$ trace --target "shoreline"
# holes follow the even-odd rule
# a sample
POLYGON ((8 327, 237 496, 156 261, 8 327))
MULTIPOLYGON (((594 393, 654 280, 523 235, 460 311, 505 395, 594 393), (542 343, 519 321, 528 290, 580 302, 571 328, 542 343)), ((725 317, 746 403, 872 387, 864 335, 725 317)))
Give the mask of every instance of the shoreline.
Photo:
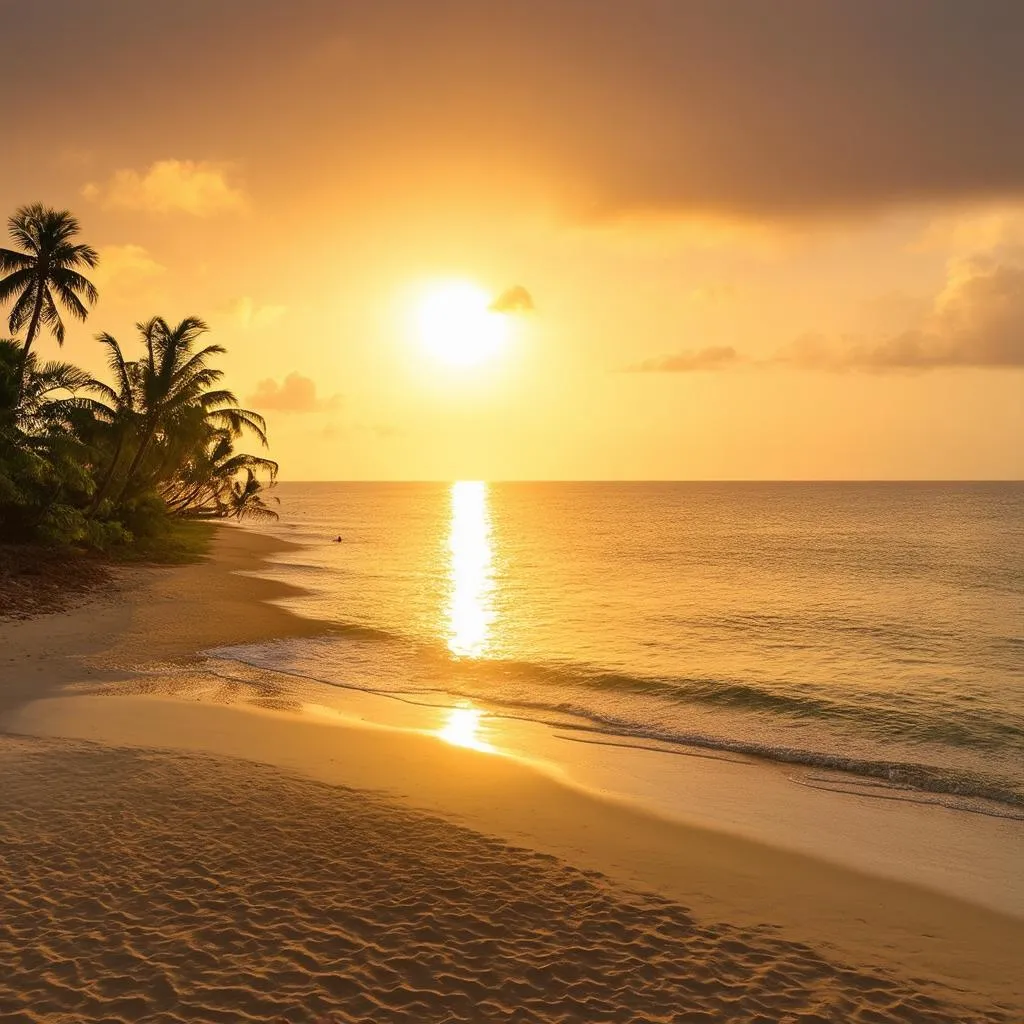
POLYGON ((754 843, 843 867, 864 875, 905 882, 1024 920, 1024 881, 1017 870, 1024 834, 1021 815, 998 808, 985 809, 930 800, 927 793, 882 792, 862 779, 833 772, 806 778, 793 774, 788 765, 740 754, 696 748, 669 749, 589 739, 553 723, 509 716, 437 691, 435 701, 412 699, 405 695, 340 686, 291 672, 276 671, 232 658, 231 648, 218 650, 188 685, 179 679, 149 683, 144 692, 168 697, 214 686, 213 679, 230 682, 231 690, 221 689, 216 697, 239 706, 279 706, 329 718, 341 724, 381 727, 396 733, 433 735, 515 759, 587 794, 613 800, 647 814, 740 837, 754 843))
POLYGON ((296 615, 270 602, 302 592, 286 583, 237 574, 254 571, 273 553, 298 548, 295 544, 263 534, 218 525, 208 556, 201 561, 176 566, 116 565, 109 567, 115 583, 110 592, 95 592, 69 609, 0 623, 0 729, 5 715, 24 702, 44 697, 65 684, 130 678, 135 667, 196 657, 201 651, 218 645, 252 642, 275 637, 310 635, 323 632, 323 624, 296 615))
POLYGON ((1024 922, 914 886, 877 878, 698 825, 686 825, 580 790, 516 761, 440 742, 436 736, 415 735, 280 710, 273 693, 261 695, 265 706, 227 707, 192 697, 85 695, 77 688, 142 680, 155 686, 203 673, 198 652, 217 646, 324 632, 325 624, 300 617, 267 602, 297 594, 297 589, 252 575, 266 557, 298 546, 266 535, 227 528, 218 531, 211 560, 195 566, 127 570, 124 585, 135 600, 101 602, 56 615, 0 627, 5 643, 0 668, 7 677, 12 666, 35 669, 0 688, 0 729, 101 744, 102 749, 174 751, 268 765, 319 784, 381 792, 404 807, 440 816, 508 844, 527 848, 614 880, 618 885, 655 892, 693 910, 702 920, 724 921, 750 928, 769 926, 794 939, 859 963, 932 978, 937 986, 975 1006, 1000 1002, 1006 1010, 1024 1008, 1024 991, 1013 980, 1015 951, 1024 943, 1024 922))

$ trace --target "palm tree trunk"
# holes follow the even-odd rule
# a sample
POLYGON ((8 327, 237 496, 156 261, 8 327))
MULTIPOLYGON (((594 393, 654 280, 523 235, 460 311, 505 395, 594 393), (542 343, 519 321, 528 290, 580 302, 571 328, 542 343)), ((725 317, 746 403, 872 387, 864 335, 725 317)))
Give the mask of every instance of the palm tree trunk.
POLYGON ((19 406, 24 390, 24 381, 30 349, 38 330, 45 293, 45 276, 37 280, 37 290, 33 312, 19 362, 18 375, 17 399, 19 406))
POLYGON ((156 430, 157 420, 155 416, 151 416, 147 421, 146 428, 143 433, 137 450, 130 464, 123 484, 115 501, 120 502, 129 486, 148 449, 156 430))
POLYGON ((119 434, 114 453, 104 478, 98 487, 88 511, 90 517, 95 513, 106 494, 112 482, 116 468, 120 460, 124 444, 125 434, 123 429, 119 434))

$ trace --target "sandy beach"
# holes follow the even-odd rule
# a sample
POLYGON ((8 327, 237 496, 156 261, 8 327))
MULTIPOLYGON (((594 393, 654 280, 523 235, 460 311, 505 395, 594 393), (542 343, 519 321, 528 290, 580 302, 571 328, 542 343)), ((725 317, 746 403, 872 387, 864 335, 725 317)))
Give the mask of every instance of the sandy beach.
POLYGON ((0 880, 0 1016, 6 1021, 310 1021, 323 1020, 724 1021, 768 1023, 1020 1021, 1024 1011, 1019 965, 1024 919, 938 890, 885 879, 692 824, 662 818, 565 784, 520 762, 410 732, 369 728, 312 714, 259 682, 211 681, 199 652, 214 646, 323 631, 324 626, 268 603, 295 591, 248 574, 283 543, 255 533, 221 528, 210 560, 190 567, 119 569, 117 590, 64 613, 0 625, 0 880))

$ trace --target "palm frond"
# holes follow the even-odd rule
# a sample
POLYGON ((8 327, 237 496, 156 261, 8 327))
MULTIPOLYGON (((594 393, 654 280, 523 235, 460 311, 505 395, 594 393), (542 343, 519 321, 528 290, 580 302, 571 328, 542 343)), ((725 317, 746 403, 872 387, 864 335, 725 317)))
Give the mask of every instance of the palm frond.
POLYGON ((58 251, 63 265, 69 269, 81 266, 87 267, 91 269, 96 267, 100 261, 99 253, 93 248, 85 243, 73 244, 65 244, 59 247, 58 251))
POLYGON ((35 305, 37 292, 39 285, 33 274, 32 281, 21 294, 13 306, 9 315, 8 322, 9 329, 14 333, 18 332, 29 322, 35 305))
POLYGON ((238 403, 235 393, 227 389, 219 389, 221 390, 209 391, 202 395, 199 401, 204 409, 209 410, 215 406, 238 403))
POLYGON ((220 345, 209 345, 188 357, 184 362, 175 367, 172 376, 173 381, 183 380, 196 370, 205 368, 209 359, 213 356, 225 354, 227 349, 220 345))
POLYGON ((89 397, 76 395, 66 400, 66 404, 71 408, 87 412, 100 421, 108 424, 114 422, 117 418, 116 408, 105 402, 89 397))
POLYGON ((98 300, 99 294, 94 285, 78 272, 65 266, 54 268, 50 275, 53 282, 58 286, 62 294, 73 294, 77 299, 79 295, 84 296, 86 302, 93 306, 98 300))
POLYGON ((95 378, 87 371, 70 363, 61 361, 47 361, 36 368, 34 376, 40 383, 49 388, 67 390, 72 392, 90 387, 96 383, 95 378))
POLYGON ((210 411, 209 416, 212 422, 224 424, 236 437, 241 435, 244 430, 249 430, 254 434, 264 447, 269 446, 266 431, 266 422, 263 415, 247 410, 231 407, 210 411))
POLYGON ((31 267, 19 269, 14 271, 0 281, 0 303, 4 303, 10 300, 13 296, 26 288, 30 288, 35 277, 35 270, 31 267))
POLYGON ((0 271, 9 272, 15 272, 33 268, 35 263, 34 259, 27 254, 4 248, 0 248, 0 271))
POLYGON ((44 287, 44 295, 41 315, 40 319, 42 323, 49 327, 58 345, 62 347, 65 337, 65 327, 58 308, 49 289, 44 287))
POLYGON ((64 284, 59 278, 55 278, 52 283, 65 308, 75 317, 84 322, 88 316, 88 310, 75 293, 74 290, 64 284))
POLYGON ((128 365, 124 358, 123 352, 117 340, 109 333, 103 332, 95 339, 107 347, 107 365, 115 376, 118 389, 117 401, 129 410, 133 410, 134 404, 133 388, 128 365))
POLYGON ((276 479, 279 468, 277 461, 242 453, 233 456, 219 465, 219 472, 223 475, 233 476, 244 469, 249 469, 266 472, 271 481, 276 479))

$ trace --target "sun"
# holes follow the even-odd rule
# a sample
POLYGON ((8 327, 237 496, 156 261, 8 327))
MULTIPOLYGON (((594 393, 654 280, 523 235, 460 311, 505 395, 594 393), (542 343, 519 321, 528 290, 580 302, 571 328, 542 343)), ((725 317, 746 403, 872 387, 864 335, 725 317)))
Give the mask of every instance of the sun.
POLYGON ((468 281, 446 281, 432 286, 427 290, 416 311, 416 322, 420 340, 425 350, 438 361, 450 366, 475 366, 486 362, 496 356, 506 345, 510 330, 508 315, 492 310, 492 297, 485 289, 468 281))

